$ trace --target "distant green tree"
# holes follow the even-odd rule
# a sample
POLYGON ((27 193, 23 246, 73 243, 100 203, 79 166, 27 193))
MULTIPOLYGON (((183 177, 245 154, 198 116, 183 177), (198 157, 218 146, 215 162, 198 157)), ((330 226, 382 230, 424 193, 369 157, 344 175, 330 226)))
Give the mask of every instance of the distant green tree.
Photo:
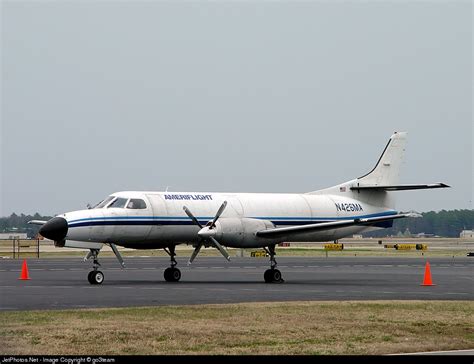
POLYGON ((28 237, 34 238, 39 230, 40 226, 28 224, 28 221, 33 220, 48 220, 52 218, 51 216, 43 216, 36 212, 33 216, 23 214, 17 215, 16 213, 12 213, 9 217, 4 217, 0 218, 0 232, 11 232, 26 233, 28 237))
POLYGON ((442 210, 438 212, 433 211, 422 213, 422 218, 410 218, 395 220, 392 228, 380 230, 363 234, 364 237, 375 237, 398 236, 408 230, 413 234, 425 233, 443 237, 459 237, 460 231, 467 229, 474 229, 474 210, 462 209, 464 210, 449 210, 451 211, 442 210))

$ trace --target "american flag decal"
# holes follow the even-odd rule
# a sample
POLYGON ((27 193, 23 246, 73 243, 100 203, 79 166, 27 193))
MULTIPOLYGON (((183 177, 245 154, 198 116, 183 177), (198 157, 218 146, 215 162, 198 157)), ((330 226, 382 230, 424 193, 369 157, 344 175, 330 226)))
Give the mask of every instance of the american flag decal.
POLYGON ((342 187, 340 187, 340 192, 346 192, 346 187, 344 186, 342 187))

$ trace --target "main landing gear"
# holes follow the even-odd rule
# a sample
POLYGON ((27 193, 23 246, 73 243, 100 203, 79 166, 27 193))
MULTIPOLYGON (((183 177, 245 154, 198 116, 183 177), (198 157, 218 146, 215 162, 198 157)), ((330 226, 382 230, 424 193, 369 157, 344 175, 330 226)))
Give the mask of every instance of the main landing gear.
POLYGON ((98 255, 100 251, 101 250, 95 249, 90 249, 90 251, 87 255, 85 259, 86 260, 92 257, 93 259, 93 271, 89 272, 88 277, 88 279, 89 283, 93 285, 102 284, 104 280, 104 274, 100 271, 97 269, 100 267, 100 263, 98 261, 98 255))
POLYGON ((164 270, 164 277, 167 282, 177 282, 181 279, 181 274, 180 269, 176 268, 177 262, 175 259, 176 254, 175 253, 175 247, 174 245, 167 248, 169 249, 164 249, 166 253, 170 256, 171 265, 172 266, 164 270))
POLYGON ((270 265, 271 265, 270 269, 266 270, 264 274, 264 279, 266 283, 283 283, 284 281, 281 273, 277 268, 276 270, 277 264, 275 257, 276 253, 275 252, 275 244, 268 246, 268 249, 264 248, 266 252, 270 255, 270 265))

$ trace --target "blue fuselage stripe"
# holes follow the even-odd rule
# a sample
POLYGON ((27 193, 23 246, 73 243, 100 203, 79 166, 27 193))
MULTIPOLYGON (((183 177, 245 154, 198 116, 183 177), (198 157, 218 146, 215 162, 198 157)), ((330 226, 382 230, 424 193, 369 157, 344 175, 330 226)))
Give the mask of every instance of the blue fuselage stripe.
MULTIPOLYGON (((69 228, 91 226, 129 225, 140 226, 147 226, 151 225, 158 226, 164 225, 165 226, 174 225, 178 226, 187 225, 195 225, 188 217, 137 216, 120 216, 118 217, 109 217, 89 218, 73 220, 68 222, 69 228)), ((271 221, 275 225, 303 225, 344 220, 349 220, 357 218, 365 218, 387 216, 397 214, 396 210, 366 215, 339 217, 249 217, 254 219, 267 220, 271 221)), ((198 221, 204 225, 214 217, 197 217, 198 221)))

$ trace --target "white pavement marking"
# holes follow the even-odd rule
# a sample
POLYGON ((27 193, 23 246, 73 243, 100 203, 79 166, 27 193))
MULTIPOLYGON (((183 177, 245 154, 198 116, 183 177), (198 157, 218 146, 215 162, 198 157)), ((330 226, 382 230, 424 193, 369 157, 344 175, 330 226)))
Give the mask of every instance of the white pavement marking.
POLYGON ((448 292, 444 294, 453 295, 468 295, 469 293, 460 292, 456 292, 450 293, 452 292, 448 292))

